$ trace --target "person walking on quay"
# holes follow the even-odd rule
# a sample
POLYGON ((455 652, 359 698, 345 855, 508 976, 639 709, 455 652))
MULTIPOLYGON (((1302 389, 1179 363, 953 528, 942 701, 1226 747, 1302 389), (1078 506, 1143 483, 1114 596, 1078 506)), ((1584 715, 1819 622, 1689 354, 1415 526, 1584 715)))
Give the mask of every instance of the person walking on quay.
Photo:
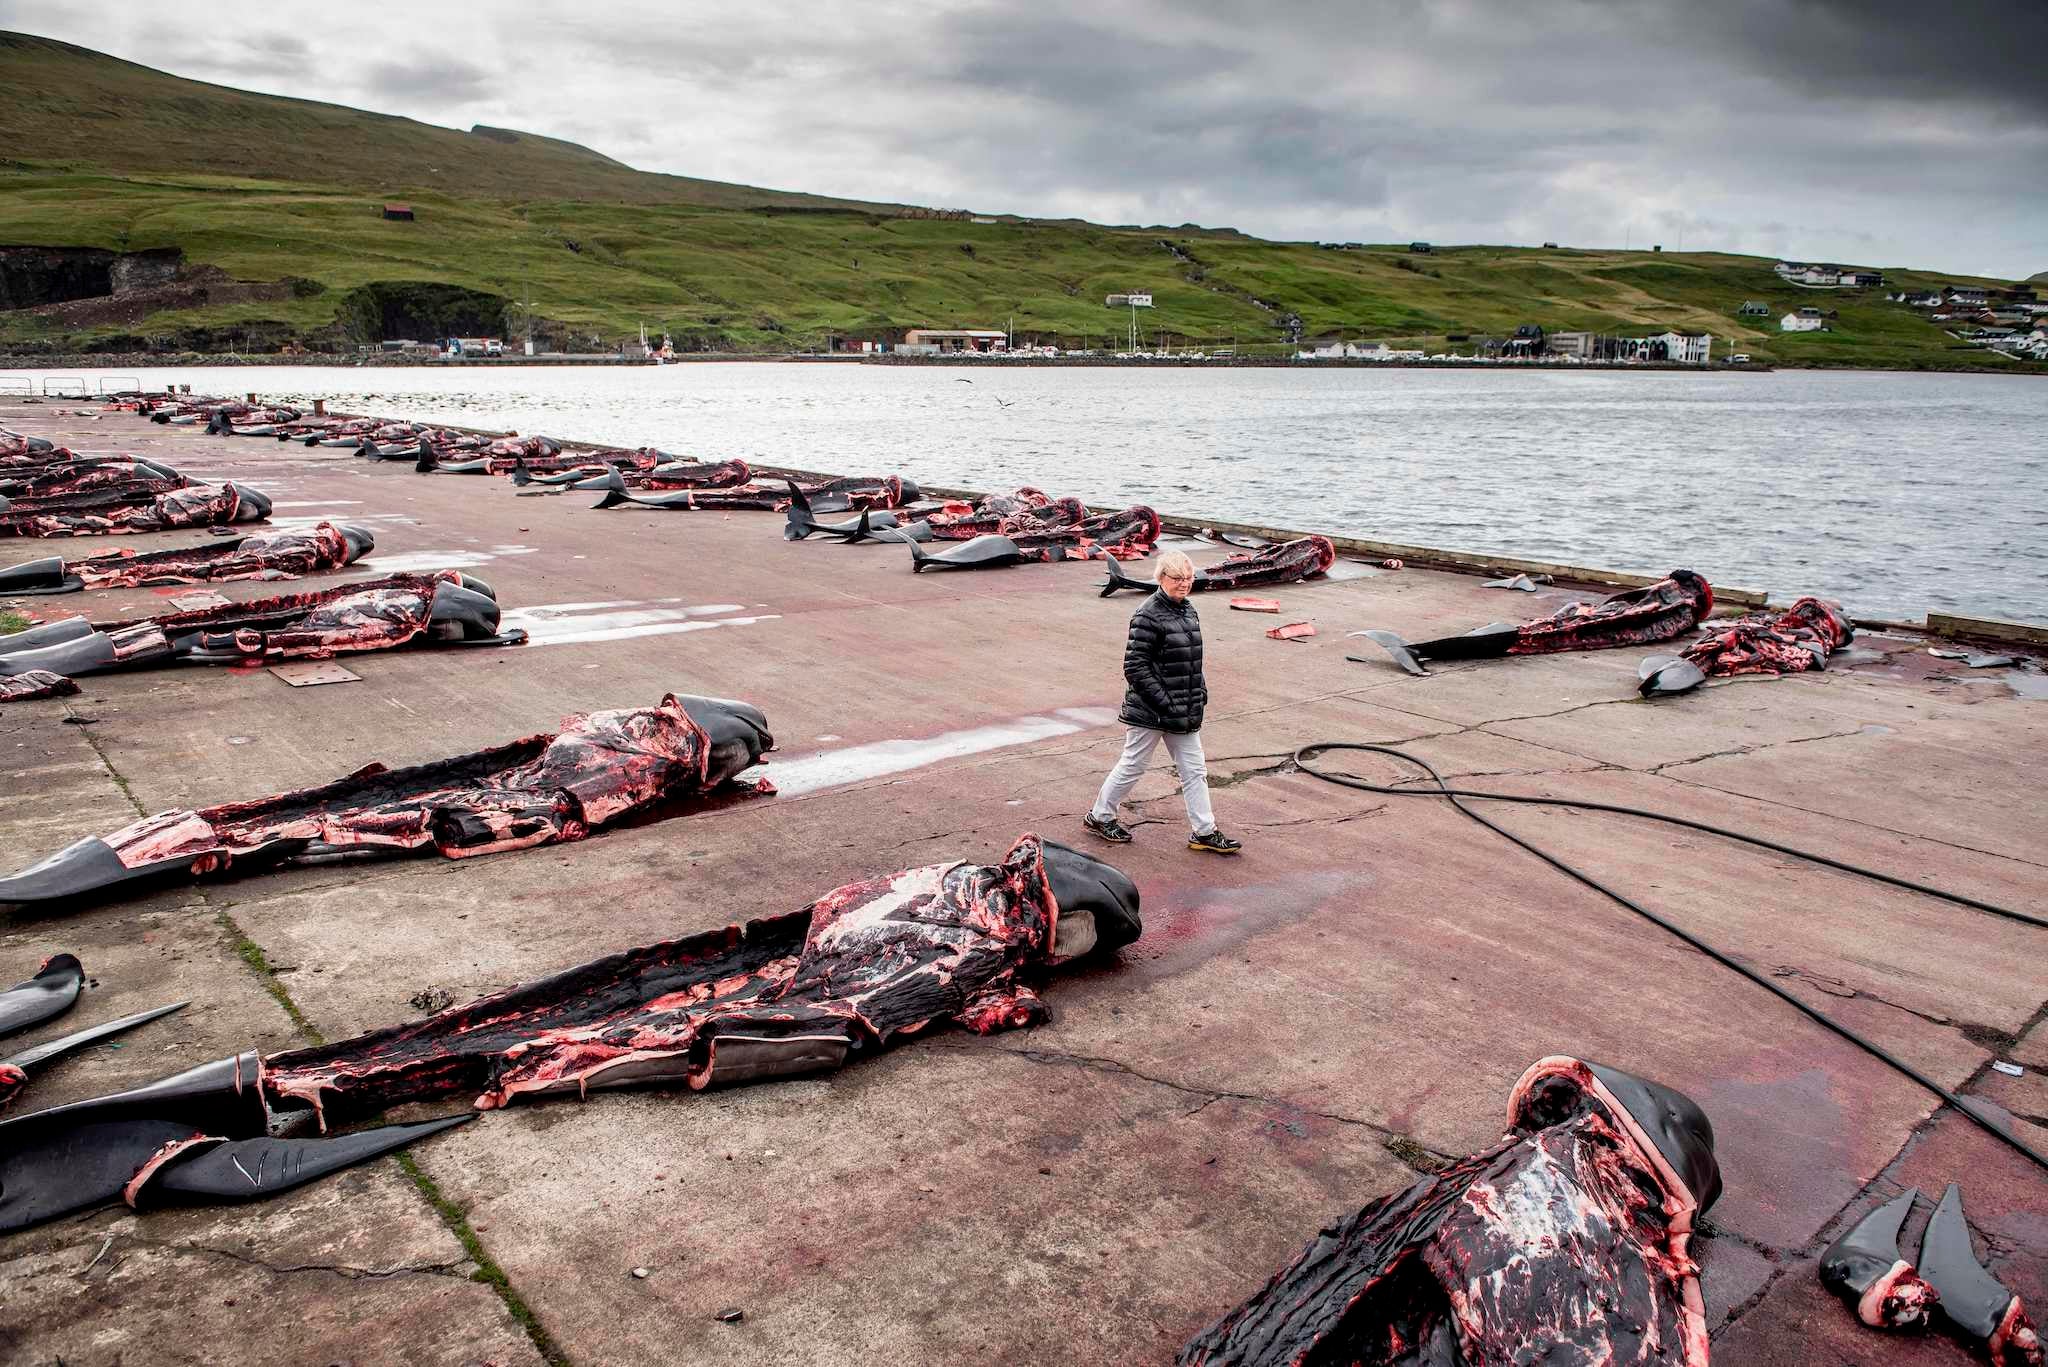
POLYGON ((1128 843, 1133 837, 1117 818, 1117 809, 1139 780, 1156 748, 1163 742, 1176 767, 1191 829, 1189 849, 1220 854, 1238 854, 1242 844, 1218 830, 1211 806, 1200 734, 1207 697, 1203 671, 1203 647, 1199 617, 1188 599, 1196 575, 1190 557, 1175 550, 1160 556, 1157 565, 1158 591, 1144 599, 1131 618, 1125 651, 1124 674, 1128 687, 1119 718, 1127 727, 1123 751, 1083 823, 1093 834, 1113 843, 1128 843))

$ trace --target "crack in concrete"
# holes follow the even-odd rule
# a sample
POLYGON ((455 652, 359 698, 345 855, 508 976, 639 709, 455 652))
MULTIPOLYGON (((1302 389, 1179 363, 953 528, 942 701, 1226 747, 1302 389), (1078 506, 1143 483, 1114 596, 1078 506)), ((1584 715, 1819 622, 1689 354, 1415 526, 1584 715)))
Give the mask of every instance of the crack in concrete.
POLYGON ((1311 1108, 1284 1098, 1190 1084, 1141 1071, 1115 1059, 1104 1056, 1067 1053, 1062 1051, 1001 1045, 948 1044, 942 1041, 929 1041, 926 1047, 936 1051, 1005 1055, 1043 1066, 1064 1065, 1133 1078, 1191 1096, 1203 1098, 1200 1104, 1182 1113, 1181 1118, 1189 1118, 1217 1102, 1231 1100, 1264 1105, 1363 1129, 1381 1138, 1382 1146, 1412 1170, 1430 1176, 1454 1158, 1429 1149, 1406 1134, 1370 1120, 1311 1108))
MULTIPOLYGON (((439 1262, 399 1265, 387 1268, 377 1268, 345 1263, 276 1263, 255 1255, 213 1246, 146 1239, 131 1235, 114 1235, 116 1257, 124 1249, 151 1249, 174 1254, 196 1254, 224 1259, 279 1275, 289 1275, 313 1272, 330 1274, 349 1280, 379 1280, 414 1275, 437 1276, 466 1281, 471 1280, 475 1265, 466 1257, 439 1262)), ((66 1246, 57 1252, 92 1247, 86 1244, 66 1246)))
POLYGON ((1843 979, 1793 965, 1779 965, 1772 970, 1772 977, 1791 978, 1804 982, 1822 992, 1843 999, 1864 999, 1882 1004, 1939 1026, 1948 1027, 1957 1024, 1952 1018, 1939 1013, 1925 1012, 1881 996, 1871 991, 1850 986, 1843 979))
MULTIPOLYGON (((128 779, 122 775, 106 753, 99 740, 88 727, 78 726, 73 728, 92 752, 111 780, 138 815, 146 817, 150 814, 134 793, 128 779)), ((82 715, 74 704, 67 700, 64 705, 67 718, 74 718, 82 715)))
POLYGON ((1728 1308, 1722 1324, 1709 1330, 1709 1340, 1716 1338, 1764 1302, 1782 1277, 1786 1275, 1787 1269, 1775 1266, 1767 1276, 1762 1286, 1742 1302, 1728 1308))
POLYGON ((1744 756, 1775 748, 1868 734, 1859 727, 1853 730, 1830 732, 1815 736, 1791 738, 1708 752, 1687 758, 1668 761, 1642 769, 1630 771, 1646 775, 1660 775, 1667 769, 1699 763, 1718 758, 1744 756))
POLYGON ((1243 823, 1248 829, 1271 829, 1320 825, 1337 825, 1371 817, 1388 810, 1388 804, 1381 804, 1352 812, 1334 815, 1291 819, 1280 821, 1243 823))

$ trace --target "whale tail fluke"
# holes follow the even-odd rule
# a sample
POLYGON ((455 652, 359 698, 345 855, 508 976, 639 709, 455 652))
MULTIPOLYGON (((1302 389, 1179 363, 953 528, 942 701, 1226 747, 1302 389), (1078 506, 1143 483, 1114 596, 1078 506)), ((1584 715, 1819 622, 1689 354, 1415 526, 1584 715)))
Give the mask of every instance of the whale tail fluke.
MULTIPOLYGON (((1383 630, 1369 629, 1347 634, 1353 637, 1364 637, 1381 646, 1400 668, 1413 675, 1426 676, 1428 671, 1406 641, 1396 633, 1383 630)), ((1363 657, 1346 656, 1355 662, 1366 662, 1363 657)))
POLYGON ((1140 579, 1125 572, 1120 561, 1111 556, 1105 563, 1107 576, 1100 588, 1099 596, 1107 599, 1122 589, 1150 593, 1157 587, 1152 581, 1140 579))
POLYGON ((869 509, 863 508, 855 526, 850 532, 840 533, 843 544, 856 544, 875 539, 872 524, 872 515, 869 509))
POLYGON ((1693 690, 1706 683, 1706 674, 1696 663, 1682 658, 1658 655, 1645 658, 1639 666, 1639 695, 1648 698, 1679 695, 1693 690))

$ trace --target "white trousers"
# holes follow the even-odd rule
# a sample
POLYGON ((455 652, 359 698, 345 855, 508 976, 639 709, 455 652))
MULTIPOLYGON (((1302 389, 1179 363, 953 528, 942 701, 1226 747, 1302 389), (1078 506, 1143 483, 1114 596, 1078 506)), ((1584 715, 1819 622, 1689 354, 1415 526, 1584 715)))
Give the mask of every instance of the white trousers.
POLYGON ((1181 789, 1192 834, 1202 835, 1216 829, 1206 779, 1206 764, 1198 733, 1176 734, 1142 727, 1127 727, 1123 753, 1103 785, 1091 813, 1099 820, 1111 819, 1143 775, 1156 748, 1163 742, 1181 780, 1181 789))

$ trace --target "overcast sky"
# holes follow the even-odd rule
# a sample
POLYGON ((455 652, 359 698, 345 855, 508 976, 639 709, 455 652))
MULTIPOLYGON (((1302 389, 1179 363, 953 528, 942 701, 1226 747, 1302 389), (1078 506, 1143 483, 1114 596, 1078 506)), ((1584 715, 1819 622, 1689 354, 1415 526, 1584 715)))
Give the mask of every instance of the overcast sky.
POLYGON ((639 168, 835 195, 1118 223, 1202 223, 1278 238, 1684 246, 2013 277, 2048 270, 2048 3, 2038 0, 1668 0, 1629 3, 1378 0, 1231 5, 1217 0, 861 0, 857 3, 443 5, 359 3, 69 4, 0 0, 0 26, 72 41, 195 79, 391 112, 450 127, 496 124, 574 140, 639 168))

